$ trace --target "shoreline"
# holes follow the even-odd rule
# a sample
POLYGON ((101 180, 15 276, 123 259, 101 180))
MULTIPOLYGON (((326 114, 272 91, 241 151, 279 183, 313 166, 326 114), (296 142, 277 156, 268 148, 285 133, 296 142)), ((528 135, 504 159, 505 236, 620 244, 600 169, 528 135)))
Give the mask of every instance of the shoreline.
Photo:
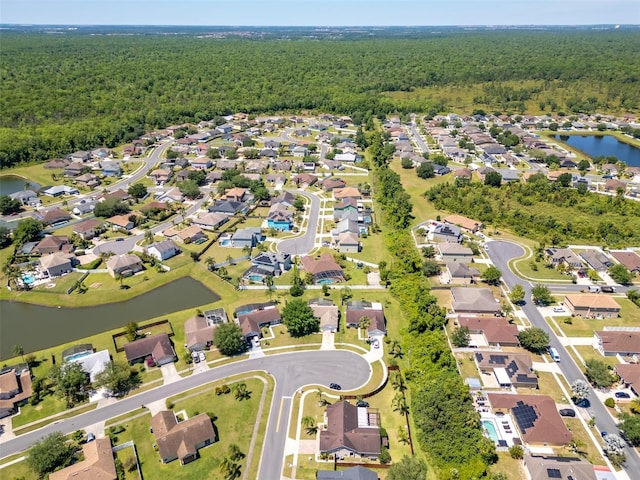
MULTIPOLYGON (((586 152, 565 142, 560 139, 554 137, 559 136, 603 137, 608 136, 613 137, 620 142, 628 145, 633 148, 640 150, 640 140, 630 138, 620 132, 603 132, 581 131, 562 132, 547 130, 539 134, 550 141, 557 142, 564 148, 567 150, 591 160, 593 157, 586 152)), ((619 160, 629 167, 633 166, 623 160, 619 160)))

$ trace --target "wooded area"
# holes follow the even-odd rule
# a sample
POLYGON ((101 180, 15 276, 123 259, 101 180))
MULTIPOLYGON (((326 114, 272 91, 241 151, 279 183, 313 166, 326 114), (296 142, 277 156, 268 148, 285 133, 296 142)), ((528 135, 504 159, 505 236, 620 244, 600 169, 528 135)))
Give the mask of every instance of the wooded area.
POLYGON ((416 34, 411 38, 391 36, 366 39, 359 37, 319 41, 301 36, 288 40, 273 39, 207 38, 185 35, 56 35, 2 32, 0 63, 0 166, 5 167, 21 162, 40 161, 77 150, 103 146, 112 147, 137 137, 143 130, 164 127, 174 123, 211 119, 218 115, 241 111, 255 114, 309 110, 346 114, 365 113, 447 112, 449 106, 442 101, 423 97, 392 98, 384 92, 409 92, 424 87, 494 83, 473 101, 486 109, 486 101, 519 111, 525 99, 540 98, 549 113, 591 111, 636 111, 640 106, 640 56, 640 34, 633 32, 560 31, 462 32, 435 34, 416 34), (579 90, 563 104, 550 97, 556 87, 588 83, 599 96, 581 99, 579 90), (540 85, 517 88, 501 82, 523 82, 537 79, 540 85))

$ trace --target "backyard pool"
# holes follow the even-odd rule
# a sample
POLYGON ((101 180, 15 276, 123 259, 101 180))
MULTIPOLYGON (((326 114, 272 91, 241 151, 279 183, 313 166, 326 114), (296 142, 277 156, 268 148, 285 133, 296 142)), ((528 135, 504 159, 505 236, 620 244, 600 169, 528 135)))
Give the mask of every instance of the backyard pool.
POLYGON ((220 246, 229 246, 231 241, 229 240, 231 239, 224 239, 220 241, 220 246))
POLYGON ((83 352, 79 352, 71 355, 65 358, 66 361, 70 361, 78 359, 91 354, 94 352, 89 351, 85 351, 83 352))
POLYGON ((22 277, 23 282, 28 285, 31 285, 35 283, 35 276, 32 274, 23 274, 22 277))
POLYGON ((261 282, 263 281, 263 277, 260 275, 249 275, 249 280, 255 282, 261 282))
POLYGON ((497 444, 501 439, 498 434, 494 422, 490 420, 482 420, 482 425, 488 437, 497 444))

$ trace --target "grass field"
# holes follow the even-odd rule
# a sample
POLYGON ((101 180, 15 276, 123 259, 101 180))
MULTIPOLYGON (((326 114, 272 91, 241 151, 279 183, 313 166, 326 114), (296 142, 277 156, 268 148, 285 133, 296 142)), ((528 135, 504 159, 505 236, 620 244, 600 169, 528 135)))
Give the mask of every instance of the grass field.
POLYGON ((623 297, 613 297, 621 308, 620 316, 616 318, 596 319, 586 319, 578 316, 572 317, 556 317, 556 321, 566 336, 573 337, 588 337, 593 336, 594 331, 602 330, 604 326, 616 326, 631 327, 640 325, 640 309, 628 299, 623 297), (572 322, 569 324, 563 321, 568 318, 572 322))

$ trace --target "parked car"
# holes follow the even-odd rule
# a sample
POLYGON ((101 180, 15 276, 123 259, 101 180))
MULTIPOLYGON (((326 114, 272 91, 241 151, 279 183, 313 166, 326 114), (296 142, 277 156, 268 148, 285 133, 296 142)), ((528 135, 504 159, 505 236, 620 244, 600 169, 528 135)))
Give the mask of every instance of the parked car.
POLYGON ((615 392, 615 397, 621 399, 629 399, 631 395, 626 392, 615 392))
POLYGON ((587 399, 583 399, 575 402, 575 403, 578 407, 587 408, 590 406, 590 401, 587 399))
POLYGON ((199 351, 198 354, 199 360, 205 362, 206 362, 206 356, 204 352, 203 351, 199 351))
POLYGON ((356 402, 356 406, 359 407, 369 407, 369 403, 363 400, 360 400, 356 402))
POLYGON ((601 292, 606 293, 614 293, 616 292, 616 288, 612 286, 602 286, 601 288, 601 292))
POLYGON ((192 354, 192 358, 195 364, 200 362, 200 358, 197 352, 193 352, 192 354))
POLYGON ((605 438, 608 434, 609 433, 605 431, 601 431, 600 433, 602 438, 605 438))
POLYGON ((339 384, 335 383, 330 383, 329 388, 336 390, 341 390, 341 386, 339 384))
POLYGON ((88 433, 87 435, 87 439, 86 441, 87 443, 91 442, 95 440, 95 435, 92 433, 88 433))
POLYGON ((561 416, 570 417, 574 417, 576 416, 576 412, 572 409, 567 408, 565 409, 561 409, 560 408, 559 413, 561 416))
POLYGON ((377 349, 380 347, 380 343, 379 339, 375 339, 373 342, 373 346, 376 350, 377 349))

